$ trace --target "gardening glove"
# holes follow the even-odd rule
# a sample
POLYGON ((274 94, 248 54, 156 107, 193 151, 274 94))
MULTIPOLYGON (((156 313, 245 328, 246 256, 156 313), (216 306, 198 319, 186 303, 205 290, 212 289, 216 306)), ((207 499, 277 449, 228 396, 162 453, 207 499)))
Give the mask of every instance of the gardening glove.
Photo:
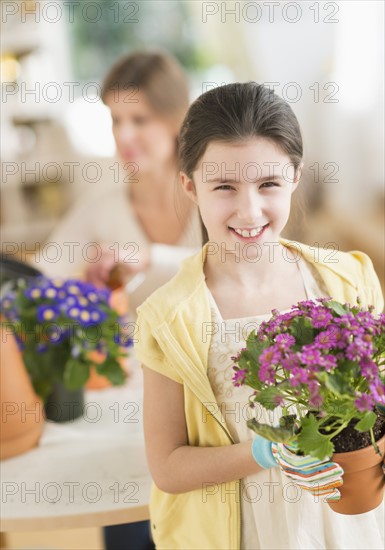
POLYGON ((291 479, 294 483, 314 496, 320 497, 324 497, 326 502, 334 502, 340 500, 341 495, 338 489, 343 483, 342 476, 344 471, 337 463, 330 461, 328 457, 322 461, 309 455, 297 455, 298 446, 296 442, 290 445, 285 445, 281 443, 273 443, 259 436, 255 436, 252 445, 252 454, 257 463, 264 469, 279 466, 285 475, 291 479))

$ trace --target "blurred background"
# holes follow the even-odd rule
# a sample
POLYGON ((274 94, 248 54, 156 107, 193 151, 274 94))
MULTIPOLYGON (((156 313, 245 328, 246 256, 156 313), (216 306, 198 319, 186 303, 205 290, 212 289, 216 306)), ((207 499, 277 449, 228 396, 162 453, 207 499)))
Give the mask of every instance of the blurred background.
POLYGON ((364 250, 372 257, 380 276, 384 279, 383 70, 383 3, 375 1, 311 2, 275 2, 125 1, 99 0, 94 2, 2 1, 2 51, 1 55, 2 113, 2 138, 1 233, 8 252, 26 254, 36 260, 37 243, 43 243, 60 218, 81 195, 94 192, 99 187, 118 183, 109 113, 99 98, 100 83, 107 70, 118 57, 138 49, 164 49, 174 54, 188 71, 192 99, 210 87, 233 81, 253 80, 267 83, 290 103, 300 121, 305 142, 305 169, 300 194, 306 203, 306 218, 299 212, 287 229, 286 236, 312 244, 364 250))
MULTIPOLYGON (((286 236, 310 244, 344 250, 360 249, 370 254, 382 283, 385 275, 384 258, 385 241, 384 222, 384 58, 383 2, 367 0, 332 2, 275 2, 127 1, 99 0, 93 2, 1 1, 1 113, 2 170, 0 227, 3 251, 38 264, 39 250, 64 214, 82 197, 96 193, 102 186, 119 184, 109 113, 99 97, 100 84, 109 67, 120 56, 139 49, 152 50, 161 48, 175 54, 189 75, 191 101, 208 88, 230 82, 254 80, 260 83, 267 83, 290 103, 301 124, 305 146, 305 167, 298 197, 306 206, 306 215, 298 209, 286 231, 286 236)), ((96 548, 100 542, 90 542, 92 535, 86 530, 87 548, 96 548)), ((76 548, 81 544, 78 532, 76 548)))

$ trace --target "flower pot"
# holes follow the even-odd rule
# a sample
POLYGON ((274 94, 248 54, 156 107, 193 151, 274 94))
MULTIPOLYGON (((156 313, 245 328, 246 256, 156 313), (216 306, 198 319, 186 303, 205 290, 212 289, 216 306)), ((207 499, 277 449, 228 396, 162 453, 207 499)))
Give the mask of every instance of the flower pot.
POLYGON ((69 390, 61 383, 55 381, 53 388, 46 401, 45 406, 45 412, 47 420, 51 420, 55 422, 66 422, 74 420, 82 415, 84 404, 84 388, 80 388, 79 390, 69 390))
POLYGON ((1 437, 0 454, 1 460, 21 454, 38 445, 44 424, 44 420, 42 400, 35 393, 13 334, 4 326, 0 326, 1 344, 0 376, 1 428, 0 433, 1 437))
MULTIPOLYGON (((90 374, 86 384, 86 388, 92 390, 97 390, 109 387, 112 385, 106 376, 100 374, 96 371, 96 367, 92 366, 90 369, 90 374)), ((88 354, 88 358, 93 361, 96 365, 102 363, 105 359, 105 355, 102 353, 97 351, 93 351, 88 354)))
MULTIPOLYGON (((124 288, 118 288, 111 292, 110 300, 109 302, 111 307, 121 316, 126 315, 129 308, 129 303, 128 296, 124 288)), ((98 373, 95 367, 91 367, 89 379, 86 384, 86 388, 90 390, 97 390, 106 388, 112 386, 111 382, 104 376, 98 373)), ((96 365, 101 363, 105 360, 105 356, 103 353, 96 351, 89 352, 89 357, 96 365)), ((127 362, 126 358, 120 360, 121 367, 128 373, 127 362)))
POLYGON ((385 454, 385 435, 377 443, 382 454, 382 457, 376 453, 372 445, 355 451, 333 454, 332 460, 340 465, 344 469, 343 484, 340 489, 341 497, 340 501, 328 504, 335 512, 347 515, 352 515, 365 513, 375 508, 381 504, 384 495, 385 481, 384 473, 382 469, 382 464, 385 454))

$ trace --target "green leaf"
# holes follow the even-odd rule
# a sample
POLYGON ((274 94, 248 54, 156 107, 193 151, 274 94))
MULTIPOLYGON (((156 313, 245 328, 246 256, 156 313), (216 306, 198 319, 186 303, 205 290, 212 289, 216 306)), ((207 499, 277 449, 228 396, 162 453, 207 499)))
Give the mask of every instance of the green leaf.
POLYGON ((338 365, 338 372, 345 375, 351 377, 356 378, 361 375, 360 374, 360 367, 358 363, 357 362, 346 359, 344 360, 339 362, 338 365))
POLYGON ((340 303, 336 301, 332 300, 331 301, 325 302, 325 305, 331 309, 335 313, 339 316, 341 316, 347 314, 349 310, 340 303))
POLYGON ((314 330, 312 326, 311 321, 304 317, 300 316, 293 319, 289 328, 290 332, 296 339, 296 344, 301 346, 312 343, 314 339, 314 330))
POLYGON ((119 385, 123 384, 127 376, 125 372, 120 365, 118 361, 109 357, 103 362, 97 365, 96 368, 97 372, 107 377, 110 382, 114 385, 119 385))
POLYGON ((344 376, 340 372, 335 372, 335 373, 327 375, 325 382, 328 389, 330 389, 333 393, 342 396, 350 393, 350 387, 344 376))
POLYGON ((280 418, 279 423, 280 427, 291 430, 293 434, 294 432, 294 428, 297 417, 295 414, 291 414, 287 415, 284 415, 280 418))
POLYGON ((254 332, 251 332, 248 337, 246 342, 247 352, 248 357, 253 361, 259 364, 259 358, 261 354, 264 350, 270 344, 266 341, 262 341, 258 338, 254 332))
POLYGON ((64 372, 63 377, 63 382, 68 389, 79 389, 84 386, 89 377, 89 366, 87 363, 71 358, 66 363, 64 372))
POLYGON ((367 411, 361 419, 354 427, 357 431, 362 432, 369 431, 374 425, 376 421, 377 417, 377 415, 372 411, 367 411))
POLYGON ((297 437, 299 448, 305 454, 315 457, 322 460, 328 456, 331 457, 334 451, 334 447, 329 437, 320 433, 318 427, 319 426, 317 421, 313 414, 309 414, 309 416, 302 419, 301 430, 297 437))
POLYGON ((293 438, 293 430, 282 428, 284 427, 275 427, 265 424, 260 423, 253 418, 247 421, 247 426, 260 436, 268 440, 273 442, 286 443, 290 443, 293 438))
POLYGON ((270 410, 274 410, 278 406, 276 398, 282 394, 279 389, 275 386, 270 386, 262 390, 256 395, 255 400, 261 404, 265 409, 270 410))

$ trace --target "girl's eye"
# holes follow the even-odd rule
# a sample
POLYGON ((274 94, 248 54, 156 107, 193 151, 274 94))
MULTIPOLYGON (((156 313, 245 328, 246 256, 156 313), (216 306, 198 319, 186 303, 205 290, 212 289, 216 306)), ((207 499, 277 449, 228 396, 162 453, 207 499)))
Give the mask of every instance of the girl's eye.
POLYGON ((148 118, 146 117, 137 117, 132 121, 137 125, 143 125, 147 123, 148 122, 148 118))
POLYGON ((232 190, 233 188, 232 186, 223 184, 223 185, 216 187, 215 190, 232 190))
POLYGON ((279 184, 275 182, 269 181, 270 182, 265 182, 260 186, 261 188, 265 187, 266 188, 275 187, 279 187, 279 184))

